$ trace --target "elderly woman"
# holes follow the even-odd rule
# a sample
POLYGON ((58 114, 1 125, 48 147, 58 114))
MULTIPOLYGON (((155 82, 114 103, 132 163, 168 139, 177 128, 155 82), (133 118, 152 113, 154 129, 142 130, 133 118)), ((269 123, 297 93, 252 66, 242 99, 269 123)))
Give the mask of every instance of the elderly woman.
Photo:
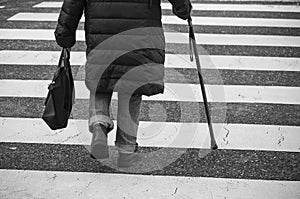
MULTIPOLYGON (((83 13, 85 17, 85 34, 87 61, 85 71, 85 83, 90 92, 89 119, 89 130, 93 135, 91 145, 91 157, 98 159, 108 158, 107 134, 113 129, 114 125, 111 119, 109 109, 113 92, 118 92, 117 130, 115 144, 119 152, 117 163, 118 167, 129 167, 135 165, 141 160, 141 156, 136 152, 137 146, 136 140, 137 136, 142 95, 150 96, 164 92, 164 81, 165 41, 162 26, 160 0, 64 0, 59 17, 55 33, 57 44, 64 48, 70 48, 75 44, 76 38, 76 30, 83 13)), ((184 20, 189 17, 192 7, 189 0, 169 0, 173 7, 173 13, 184 20)))

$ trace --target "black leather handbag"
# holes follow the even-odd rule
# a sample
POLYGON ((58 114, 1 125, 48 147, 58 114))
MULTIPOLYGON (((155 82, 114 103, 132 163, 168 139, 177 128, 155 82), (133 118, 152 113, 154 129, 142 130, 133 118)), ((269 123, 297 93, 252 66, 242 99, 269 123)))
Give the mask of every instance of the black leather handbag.
POLYGON ((57 69, 55 73, 52 81, 48 87, 48 93, 44 104, 45 106, 42 118, 52 130, 64 128, 67 126, 68 122, 74 102, 75 95, 74 82, 73 77, 71 72, 70 59, 70 50, 65 48, 64 48, 61 53, 57 69))

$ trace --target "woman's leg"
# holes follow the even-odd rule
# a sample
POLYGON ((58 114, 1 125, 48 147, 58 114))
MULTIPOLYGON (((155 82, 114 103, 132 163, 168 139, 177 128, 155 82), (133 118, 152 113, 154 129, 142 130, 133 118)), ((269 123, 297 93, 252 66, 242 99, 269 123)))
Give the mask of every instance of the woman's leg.
POLYGON ((93 135, 91 145, 91 156, 92 158, 99 159, 108 158, 109 156, 107 141, 107 135, 113 128, 113 123, 110 117, 109 111, 110 107, 112 93, 90 93, 89 116, 89 131, 94 134, 93 135))
POLYGON ((140 109, 142 100, 142 96, 138 94, 131 95, 120 93, 118 93, 118 104, 117 125, 116 142, 115 144, 118 148, 120 152, 126 152, 130 153, 135 151, 137 145, 136 141, 139 122, 140 109))
POLYGON ((90 93, 89 110, 89 131, 93 133, 93 126, 96 124, 100 124, 104 126, 108 129, 108 132, 113 129, 113 122, 110 117, 110 105, 111 101, 112 93, 90 93))

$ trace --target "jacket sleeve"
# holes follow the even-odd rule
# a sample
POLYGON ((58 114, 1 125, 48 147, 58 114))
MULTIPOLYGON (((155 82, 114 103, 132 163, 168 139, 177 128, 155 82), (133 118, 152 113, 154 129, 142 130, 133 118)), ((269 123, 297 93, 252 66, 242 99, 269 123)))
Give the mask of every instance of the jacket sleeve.
POLYGON ((57 44, 62 47, 66 48, 70 48, 75 44, 76 38, 76 30, 78 26, 81 16, 82 16, 85 4, 85 0, 64 0, 59 16, 57 26, 55 30, 55 36, 57 44))
POLYGON ((180 18, 184 20, 186 20, 190 15, 192 8, 192 6, 190 0, 170 0, 168 1, 172 4, 173 8, 173 13, 180 18))

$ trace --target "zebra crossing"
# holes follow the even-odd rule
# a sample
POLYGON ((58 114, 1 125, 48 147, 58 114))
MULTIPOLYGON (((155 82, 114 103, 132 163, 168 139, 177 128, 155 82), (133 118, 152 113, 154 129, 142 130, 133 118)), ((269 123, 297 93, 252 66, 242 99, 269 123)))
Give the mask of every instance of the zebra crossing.
MULTIPOLYGON (((166 54, 165 94, 143 98, 138 142, 144 152, 149 154, 146 169, 141 172, 127 170, 123 171, 111 166, 111 162, 100 162, 89 159, 87 147, 92 137, 87 128, 88 91, 84 84, 85 49, 84 45, 83 18, 77 32, 77 43, 71 51, 71 64, 75 80, 76 94, 76 101, 68 127, 62 130, 51 131, 41 119, 44 98, 60 54, 60 48, 55 44, 54 31, 62 1, 45 1, 39 0, 5 17, 5 21, 0 23, 0 107, 0 123, 1 127, 0 140, 0 198, 299 198, 300 136, 300 32, 300 8, 295 0, 272 4, 279 1, 269 1, 265 4, 250 1, 246 4, 219 1, 193 2, 193 22, 196 32, 196 39, 201 49, 201 60, 217 141, 220 148, 216 151, 209 151, 209 137, 195 63, 189 62, 187 23, 171 15, 171 4, 162 0, 163 20, 167 45, 166 54), (174 156, 174 161, 168 162, 174 152, 184 150, 179 156, 174 156), (160 151, 159 157, 151 156, 151 151, 160 151)), ((112 104, 112 116, 116 118, 116 96, 114 93, 112 104)), ((114 145, 115 129, 108 136, 109 146, 114 145)), ((10 5, 0 5, 1 10, 9 9, 10 5)), ((113 146, 111 155, 115 157, 113 146)))

